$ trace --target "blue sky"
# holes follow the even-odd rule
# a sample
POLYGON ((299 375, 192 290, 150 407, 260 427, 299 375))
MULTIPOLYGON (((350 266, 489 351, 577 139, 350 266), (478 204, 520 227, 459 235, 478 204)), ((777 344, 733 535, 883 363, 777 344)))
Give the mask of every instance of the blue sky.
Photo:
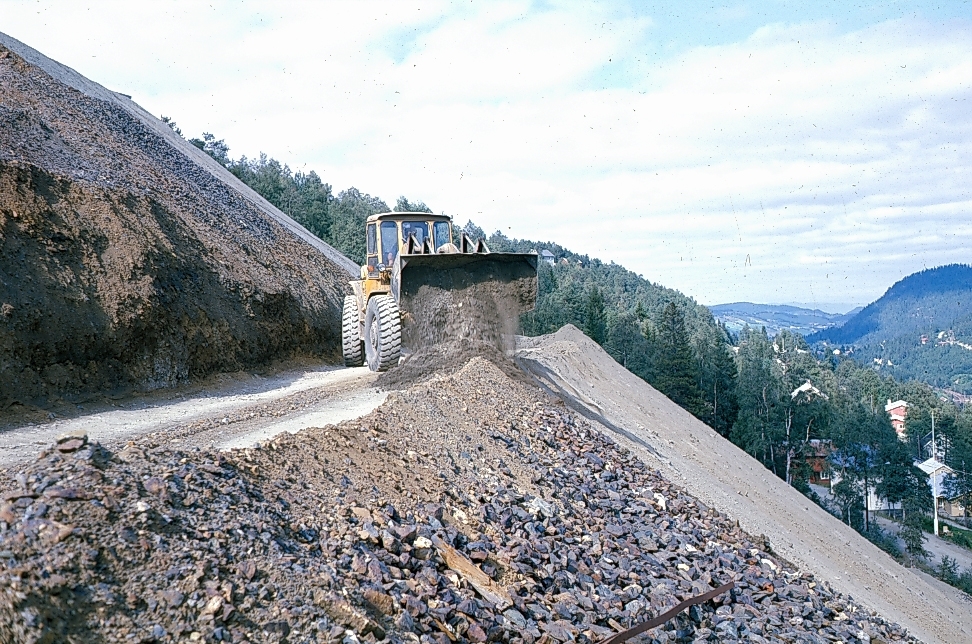
POLYGON ((315 170, 338 190, 353 186, 392 202, 401 195, 510 236, 545 239, 619 264, 708 304, 735 301, 861 304, 871 301, 902 276, 926 267, 971 260, 972 12, 969 3, 706 2, 637 3, 483 2, 300 2, 126 3, 0 2, 0 30, 135 100, 154 114, 173 117, 189 137, 208 131, 227 141, 233 156, 267 154, 302 170, 315 170))

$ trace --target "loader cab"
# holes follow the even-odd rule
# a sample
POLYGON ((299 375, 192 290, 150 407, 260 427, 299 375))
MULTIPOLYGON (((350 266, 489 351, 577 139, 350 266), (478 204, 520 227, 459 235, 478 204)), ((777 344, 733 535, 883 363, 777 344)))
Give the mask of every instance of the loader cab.
POLYGON ((428 240, 431 247, 435 252, 452 241, 451 219, 447 216, 428 213, 396 212, 369 216, 366 223, 367 257, 367 273, 371 276, 375 276, 383 270, 390 270, 398 256, 403 250, 410 236, 414 236, 420 247, 428 240))

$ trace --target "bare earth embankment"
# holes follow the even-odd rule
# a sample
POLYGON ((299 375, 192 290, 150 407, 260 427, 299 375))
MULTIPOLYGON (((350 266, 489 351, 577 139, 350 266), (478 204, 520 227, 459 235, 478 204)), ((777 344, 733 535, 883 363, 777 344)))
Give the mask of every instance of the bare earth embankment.
POLYGON ((83 401, 106 392, 170 387, 212 374, 261 366, 279 360, 306 357, 336 361, 340 358, 340 306, 354 265, 268 204, 215 162, 124 96, 110 91, 0 33, 0 414, 9 408, 83 401))

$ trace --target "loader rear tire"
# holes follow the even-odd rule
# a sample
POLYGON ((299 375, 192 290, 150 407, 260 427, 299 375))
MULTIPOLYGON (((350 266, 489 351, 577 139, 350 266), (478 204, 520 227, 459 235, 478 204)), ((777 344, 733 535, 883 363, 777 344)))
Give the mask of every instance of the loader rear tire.
POLYGON ((357 299, 354 295, 345 296, 342 315, 342 343, 344 362, 347 367, 359 367, 363 365, 363 344, 360 337, 360 326, 357 299))
POLYGON ((370 299, 366 310, 365 323, 365 353, 368 366, 373 371, 385 371, 398 364, 401 351, 401 318, 399 308, 393 297, 389 295, 376 295, 370 299))

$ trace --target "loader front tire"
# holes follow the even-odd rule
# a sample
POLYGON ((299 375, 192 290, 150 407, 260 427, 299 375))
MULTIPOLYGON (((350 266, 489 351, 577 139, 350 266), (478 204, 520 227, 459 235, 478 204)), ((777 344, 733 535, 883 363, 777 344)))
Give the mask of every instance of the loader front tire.
POLYGON ((347 295, 344 301, 342 316, 342 343, 344 363, 348 367, 358 367, 363 365, 363 346, 360 336, 360 328, 357 298, 353 295, 347 295))
POLYGON ((365 353, 368 366, 373 371, 385 371, 398 364, 401 350, 401 318, 398 306, 393 297, 389 295, 376 295, 370 299, 366 310, 365 323, 365 353))

